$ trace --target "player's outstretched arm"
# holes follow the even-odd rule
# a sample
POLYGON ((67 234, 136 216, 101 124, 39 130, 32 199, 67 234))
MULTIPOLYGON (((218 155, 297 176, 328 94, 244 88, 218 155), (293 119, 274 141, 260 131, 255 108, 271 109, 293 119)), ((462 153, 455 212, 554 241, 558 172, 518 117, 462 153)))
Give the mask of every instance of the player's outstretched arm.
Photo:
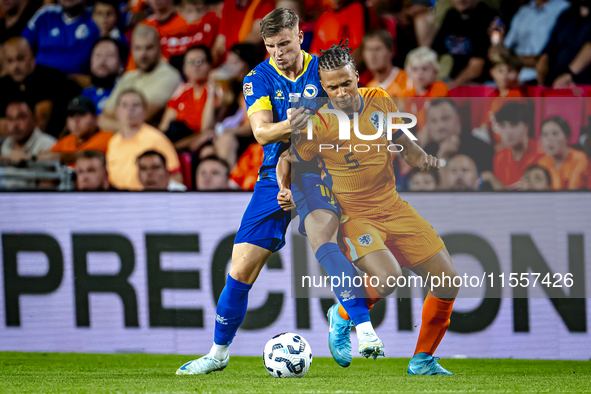
POLYGON ((413 167, 416 167, 423 171, 427 171, 440 168, 439 160, 434 156, 426 154, 423 149, 407 136, 403 134, 393 142, 400 145, 404 148, 400 153, 407 164, 413 167))
POLYGON ((277 180, 280 191, 277 196, 278 202, 282 209, 286 211, 289 211, 295 208, 290 188, 291 182, 291 153, 288 148, 280 157, 276 168, 277 180))

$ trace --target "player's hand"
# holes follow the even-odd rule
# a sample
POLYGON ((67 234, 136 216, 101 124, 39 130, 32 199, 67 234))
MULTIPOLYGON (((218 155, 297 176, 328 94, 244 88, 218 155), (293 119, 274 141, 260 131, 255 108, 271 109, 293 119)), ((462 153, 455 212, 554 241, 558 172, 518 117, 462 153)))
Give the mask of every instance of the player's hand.
POLYGON ((430 155, 424 155, 421 159, 421 161, 418 166, 421 171, 439 170, 440 168, 440 162, 438 158, 434 156, 430 155))
POLYGON ((293 197, 290 189, 281 189, 277 196, 277 199, 279 204, 284 211, 290 211, 296 208, 296 204, 293 201, 293 197))
POLYGON ((290 107, 287 111, 287 120, 290 126, 292 133, 298 133, 303 130, 307 127, 308 120, 311 116, 306 112, 306 108, 302 107, 294 110, 290 107))

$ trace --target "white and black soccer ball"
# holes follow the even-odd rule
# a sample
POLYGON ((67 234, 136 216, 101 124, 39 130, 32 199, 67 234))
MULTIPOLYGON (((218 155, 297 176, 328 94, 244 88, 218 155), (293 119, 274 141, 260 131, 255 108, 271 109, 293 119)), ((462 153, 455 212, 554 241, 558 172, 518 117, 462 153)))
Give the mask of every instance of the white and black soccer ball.
POLYGON ((307 373, 311 365, 313 358, 311 348, 307 341, 300 335, 292 333, 282 333, 276 335, 266 343, 263 353, 264 365, 271 376, 278 378, 301 378, 307 373))

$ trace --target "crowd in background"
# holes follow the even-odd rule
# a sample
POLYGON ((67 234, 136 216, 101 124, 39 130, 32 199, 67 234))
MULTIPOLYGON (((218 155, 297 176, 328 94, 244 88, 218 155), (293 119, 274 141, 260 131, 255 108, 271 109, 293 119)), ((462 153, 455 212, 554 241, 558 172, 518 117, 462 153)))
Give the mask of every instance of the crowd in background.
MULTIPOLYGON (((261 19, 274 8, 290 8, 298 14, 304 37, 302 49, 317 54, 346 37, 360 75, 360 86, 380 86, 396 99, 400 109, 417 114, 418 124, 413 131, 424 150, 447 163, 437 174, 412 170, 397 156, 394 161, 398 191, 467 190, 545 190, 591 189, 590 132, 591 106, 586 98, 591 91, 591 0, 318 0, 0 0, 0 168, 26 168, 30 163, 59 162, 75 171, 77 190, 253 190, 263 158, 262 148, 253 137, 242 92, 242 78, 267 57, 259 29, 261 19)), ((3 189, 53 188, 56 181, 0 179, 3 189)))

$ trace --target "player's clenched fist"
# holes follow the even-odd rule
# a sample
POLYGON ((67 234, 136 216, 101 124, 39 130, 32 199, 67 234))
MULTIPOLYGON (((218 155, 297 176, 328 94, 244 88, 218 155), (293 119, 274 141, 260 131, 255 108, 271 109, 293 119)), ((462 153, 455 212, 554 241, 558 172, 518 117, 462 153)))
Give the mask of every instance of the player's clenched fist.
POLYGON ((277 196, 278 203, 284 211, 290 211, 296 208, 296 206, 294 202, 293 201, 293 197, 290 189, 281 189, 277 196))
POLYGON ((287 111, 287 121, 291 128, 292 133, 299 133, 300 130, 304 130, 307 127, 308 119, 310 119, 310 115, 303 112, 307 110, 303 107, 296 109, 289 108, 287 111))
POLYGON ((428 171, 436 169, 437 171, 440 167, 440 163, 439 159, 431 155, 424 155, 419 165, 419 169, 422 171, 428 171))

